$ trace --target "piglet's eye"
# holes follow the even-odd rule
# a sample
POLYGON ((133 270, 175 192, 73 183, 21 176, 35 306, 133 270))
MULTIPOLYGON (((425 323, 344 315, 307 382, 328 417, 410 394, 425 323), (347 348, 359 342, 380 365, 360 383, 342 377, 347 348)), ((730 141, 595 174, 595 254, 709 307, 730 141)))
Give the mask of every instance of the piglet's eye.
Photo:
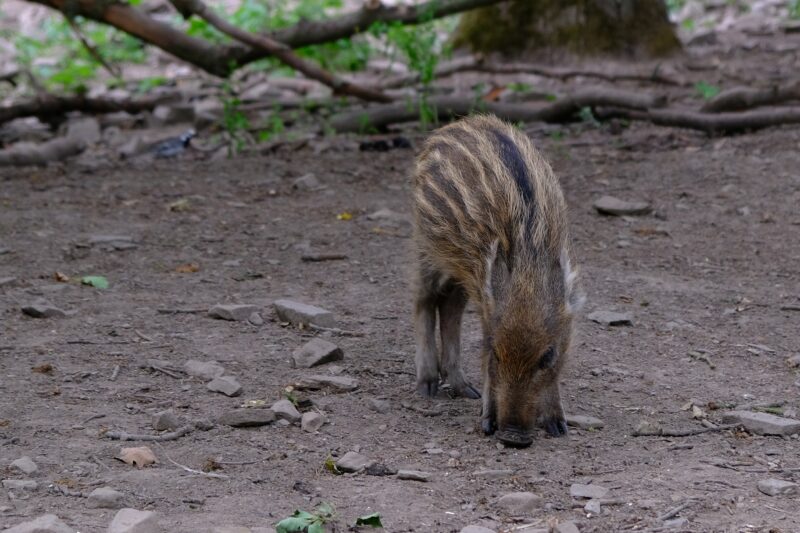
POLYGON ((546 369, 551 368, 554 366, 556 358, 556 352, 554 347, 550 347, 544 352, 539 361, 539 369, 546 369))

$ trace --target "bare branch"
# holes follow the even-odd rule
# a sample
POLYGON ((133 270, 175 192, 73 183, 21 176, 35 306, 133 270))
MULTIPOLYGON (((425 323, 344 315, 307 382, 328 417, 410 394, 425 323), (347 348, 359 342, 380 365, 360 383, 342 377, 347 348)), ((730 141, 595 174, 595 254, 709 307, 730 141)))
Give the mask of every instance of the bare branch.
POLYGON ((70 96, 59 96, 46 94, 28 101, 0 108, 0 124, 18 118, 30 116, 41 118, 62 114, 72 111, 79 111, 91 113, 108 113, 122 111, 134 113, 152 109, 158 105, 172 98, 172 95, 162 95, 157 97, 123 100, 104 98, 92 98, 80 95, 70 96))
POLYGON ((73 18, 66 13, 64 13, 64 17, 68 23, 73 32, 84 47, 94 59, 104 67, 108 73, 115 77, 119 77, 120 73, 119 69, 113 67, 108 63, 104 59, 95 46, 91 43, 88 40, 83 34, 80 28, 73 18))
POLYGON ((739 111, 764 106, 775 105, 794 100, 800 100, 800 81, 784 86, 776 86, 766 89, 757 89, 742 87, 735 88, 721 92, 704 104, 701 108, 701 112, 717 113, 728 111, 739 111))
POLYGON ((776 126, 800 123, 800 107, 793 108, 761 110, 742 112, 708 113, 697 112, 688 110, 672 110, 668 109, 643 111, 615 109, 599 111, 596 115, 599 119, 620 118, 631 120, 649 121, 656 125, 678 127, 698 130, 711 134, 724 134, 756 130, 776 126))

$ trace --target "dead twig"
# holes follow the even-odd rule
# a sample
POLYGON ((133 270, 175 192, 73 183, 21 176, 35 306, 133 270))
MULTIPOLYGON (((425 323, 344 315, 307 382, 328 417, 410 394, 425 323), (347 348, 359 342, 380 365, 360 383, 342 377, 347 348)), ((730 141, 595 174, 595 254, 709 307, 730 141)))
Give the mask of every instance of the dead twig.
POLYGON ((441 415, 445 412, 440 409, 427 409, 410 403, 410 402, 402 401, 401 406, 405 408, 416 412, 424 416, 432 417, 441 415))
POLYGON ((134 333, 142 339, 148 342, 153 342, 154 340, 153 338, 146 335, 138 330, 134 329, 134 333))
POLYGON ((40 118, 62 115, 71 111, 78 111, 86 113, 109 113, 123 111, 134 114, 154 108, 158 105, 173 98, 170 94, 153 97, 130 99, 95 98, 82 95, 64 96, 49 94, 43 94, 33 99, 0 108, 0 124, 19 118, 33 116, 40 118))
POLYGON ((675 437, 684 437, 697 435, 712 432, 723 431, 735 428, 739 424, 730 424, 728 425, 724 425, 712 427, 697 428, 684 430, 667 430, 660 428, 650 431, 634 431, 631 435, 635 437, 646 436, 675 437))
POLYGON ((365 334, 362 332, 348 330, 344 330, 339 328, 333 327, 328 327, 320 326, 312 323, 308 323, 308 328, 316 331, 327 332, 331 333, 335 335, 343 336, 358 337, 363 337, 365 334))
POLYGON ((115 381, 117 378, 120 371, 120 365, 115 365, 115 366, 110 377, 110 381, 115 381))
POLYGON ((786 85, 778 85, 765 89, 757 89, 745 87, 738 87, 723 91, 706 102, 699 110, 709 113, 718 113, 726 111, 739 111, 764 106, 777 105, 789 101, 800 100, 800 82, 796 82, 786 85))
POLYGON ((89 417, 82 421, 82 424, 85 424, 93 420, 106 417, 107 415, 103 413, 99 414, 93 415, 89 417))
POLYGON ((194 426, 188 425, 180 428, 172 432, 166 433, 159 435, 137 434, 128 433, 123 431, 109 431, 104 434, 104 436, 113 440, 130 441, 143 441, 162 442, 175 440, 192 432, 194 426))
POLYGON ((674 517, 694 503, 695 503, 695 500, 689 500, 677 506, 660 515, 655 519, 658 521, 664 521, 674 517))
POLYGON ((619 118, 630 120, 648 121, 656 125, 686 128, 702 131, 710 135, 720 134, 721 135, 746 131, 753 131, 770 127, 800 123, 800 108, 796 107, 792 108, 760 110, 740 112, 705 113, 686 110, 654 109, 645 111, 625 109, 611 109, 601 110, 595 113, 595 117, 601 120, 612 118, 619 118))
POLYGON ((159 365, 151 364, 150 363, 149 367, 166 375, 175 379, 182 379, 184 376, 179 373, 170 370, 159 365))
POLYGON ((329 254, 305 254, 301 256, 301 260, 305 262, 322 262, 327 261, 344 260, 349 258, 346 254, 331 253, 329 254))
POLYGON ((93 44, 89 42, 87 38, 83 34, 80 28, 71 15, 67 13, 63 13, 64 17, 68 23, 73 32, 84 47, 95 60, 103 66, 108 73, 115 77, 120 77, 121 74, 118 68, 115 68, 108 64, 93 44))
POLYGON ((174 465, 182 469, 187 472, 194 474, 200 475, 205 477, 219 479, 230 479, 230 477, 225 475, 211 472, 204 472, 199 470, 193 469, 189 467, 176 462, 167 455, 163 448, 160 448, 161 452, 168 461, 174 465))

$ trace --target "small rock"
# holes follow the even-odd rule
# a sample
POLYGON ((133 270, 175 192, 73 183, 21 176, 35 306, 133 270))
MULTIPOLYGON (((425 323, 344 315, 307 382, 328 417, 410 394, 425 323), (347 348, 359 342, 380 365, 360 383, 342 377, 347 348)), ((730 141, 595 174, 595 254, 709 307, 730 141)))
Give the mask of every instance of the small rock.
POLYGON ((768 413, 745 411, 731 411, 723 414, 723 423, 728 424, 733 423, 742 425, 750 432, 762 435, 790 435, 800 432, 800 420, 791 419, 777 416, 768 413))
POLYGON ((591 514, 595 515, 599 515, 601 512, 601 501, 598 499, 591 499, 584 505, 584 511, 591 514))
POLYGON ((556 525, 553 529, 554 533, 580 533, 578 527, 574 522, 570 521, 565 521, 567 522, 562 522, 556 525))
POLYGON ((758 490, 763 493, 770 496, 787 495, 792 495, 798 493, 798 484, 796 483, 774 478, 769 478, 758 482, 758 490))
POLYGON ((259 326, 263 325, 264 321, 260 314, 257 312, 253 312, 248 318, 248 323, 249 321, 251 325, 259 326))
POLYGON ((373 463, 370 459, 356 452, 351 451, 348 452, 335 463, 338 469, 344 472, 358 472, 364 469, 373 463))
POLYGON ((308 389, 315 390, 325 388, 329 388, 338 391, 346 392, 356 390, 359 384, 355 378, 344 376, 310 375, 302 378, 295 384, 296 388, 303 389, 308 389))
POLYGON ((92 491, 88 497, 88 506, 92 508, 120 509, 120 508, 124 507, 124 494, 109 487, 99 487, 92 491))
POLYGON ((366 215, 367 220, 373 221, 386 222, 396 225, 405 225, 411 223, 410 217, 407 215, 395 212, 389 209, 381 209, 370 214, 366 215))
POLYGON ((510 513, 519 514, 524 514, 529 513, 538 508, 542 507, 542 498, 537 495, 530 492, 513 492, 503 496, 497 501, 497 505, 510 513))
POLYGON ((292 402, 286 399, 282 399, 274 403, 270 408, 275 414, 277 418, 289 421, 290 423, 294 423, 300 421, 302 417, 292 402))
POLYGON ((29 456, 23 456, 11 462, 10 466, 17 469, 27 475, 35 473, 38 469, 38 467, 35 463, 29 456))
POLYGON ((430 473, 421 471, 413 470, 398 470, 397 474, 397 478, 403 480, 412 480, 416 481, 427 482, 433 476, 430 473))
POLYGON ((152 115, 154 124, 158 126, 165 125, 169 125, 183 123, 193 123, 194 119, 194 104, 189 104, 177 103, 179 104, 159 105, 153 110, 152 115))
MULTIPOLYGON (((800 367, 800 354, 789 357, 786 361, 787 365, 791 368, 796 368, 800 367)), ((2 281, 0 281, 0 285, 2 285, 2 281)))
POLYGON ((343 359, 343 351, 336 345, 320 338, 315 338, 302 346, 295 350, 293 356, 294 367, 308 368, 343 359))
POLYGON ((220 364, 214 361, 209 361, 189 360, 184 363, 184 370, 188 375, 209 381, 222 376, 224 374, 225 370, 220 364))
POLYGON ((291 426, 291 422, 285 419, 280 419, 275 422, 276 427, 287 427, 291 426))
POLYGON ((304 175, 293 180, 292 184, 292 188, 296 190, 307 191, 314 191, 319 189, 324 188, 322 184, 318 179, 313 173, 308 173, 304 175))
POLYGON ((245 408, 243 409, 235 409, 225 412, 217 418, 217 423, 234 427, 253 427, 267 425, 277 420, 275 414, 271 409, 253 408, 245 408))
POLYGON ((319 430, 325 422, 325 417, 321 414, 317 412, 313 411, 309 411, 302 415, 301 424, 301 428, 305 431, 313 433, 319 430))
POLYGON ((13 283, 17 278, 12 276, 8 276, 6 277, 0 277, 0 286, 2 286, 13 283))
POLYGON ((609 489, 598 485, 590 484, 592 485, 580 484, 572 484, 570 488, 570 494, 572 498, 602 499, 609 493, 609 489))
POLYGON ((227 396, 232 397, 239 396, 242 392, 242 387, 234 377, 230 376, 222 376, 214 379, 206 385, 208 389, 214 392, 219 392, 227 396))
POLYGON ((153 418, 153 428, 157 431, 173 430, 181 427, 181 423, 174 411, 170 409, 155 414, 153 418))
POLYGON ((66 137, 81 140, 88 145, 93 145, 100 141, 101 137, 101 130, 99 122, 95 119, 91 117, 87 117, 71 121, 68 123, 67 128, 66 137))
POLYGON ((198 419, 193 422, 194 426, 199 430, 204 431, 208 431, 214 428, 215 424, 210 420, 205 418, 203 419, 198 419))
POLYGON ((389 401, 383 399, 373 398, 369 398, 368 401, 368 407, 372 410, 379 413, 384 414, 388 413, 391 409, 391 405, 389 401))
POLYGON ((652 210, 651 204, 644 202, 634 202, 626 201, 610 196, 603 196, 594 202, 593 207, 601 214, 616 216, 633 216, 649 214, 652 210))
POLYGON ((108 528, 107 533, 159 533, 163 531, 158 523, 158 519, 156 513, 149 511, 141 511, 130 508, 124 508, 117 512, 108 528))
POLYGON ((61 309, 54 306, 43 300, 38 300, 31 305, 23 306, 21 309, 23 313, 34 318, 62 318, 67 316, 67 313, 61 309))
POLYGON ((645 419, 642 419, 638 424, 633 433, 644 435, 659 435, 663 432, 663 428, 661 424, 657 422, 645 419))
POLYGON ((397 474, 397 469, 392 468, 380 463, 374 463, 367 466, 365 470, 365 474, 372 476, 388 476, 397 474))
POLYGON ((130 158, 142 153, 146 150, 150 143, 140 135, 134 134, 132 138, 118 147, 117 152, 122 159, 130 158))
POLYGON ((8 490, 25 490, 32 491, 36 490, 37 486, 37 481, 29 480, 6 479, 2 481, 2 486, 8 490))
POLYGON ((125 235, 93 235, 89 237, 89 245, 96 246, 109 250, 124 250, 134 248, 136 247, 133 237, 125 235))
POLYGON ((3 533, 75 533, 75 529, 70 527, 53 514, 46 514, 30 521, 21 523, 4 530, 3 533))
POLYGON ((482 526, 476 525, 469 525, 461 529, 459 533, 496 533, 495 530, 490 529, 482 526))
POLYGON ((474 472, 473 476, 480 478, 487 479, 501 479, 510 477, 514 474, 514 470, 506 469, 496 469, 494 470, 488 469, 484 470, 479 470, 474 472))
POLYGON ((255 305, 237 304, 218 304, 209 309, 208 313, 209 317, 232 321, 243 321, 248 320, 250 316, 258 311, 258 309, 255 305))
POLYGON ((676 518, 669 520, 663 521, 663 526, 669 529, 675 529, 682 528, 686 527, 689 523, 689 519, 682 517, 678 517, 680 518, 676 518))
POLYGON ((588 314, 587 317, 594 322, 609 326, 630 325, 632 324, 632 316, 628 313, 619 313, 610 311, 600 310, 588 314))
POLYGON ((275 301, 273 305, 280 320, 291 323, 295 325, 307 325, 311 323, 318 326, 327 327, 335 327, 335 320, 331 312, 318 307, 290 300, 283 299, 275 301))
POLYGON ((604 423, 601 419, 589 416, 581 415, 566 415, 565 417, 568 426, 576 427, 589 430, 594 429, 599 429, 604 427, 604 423))

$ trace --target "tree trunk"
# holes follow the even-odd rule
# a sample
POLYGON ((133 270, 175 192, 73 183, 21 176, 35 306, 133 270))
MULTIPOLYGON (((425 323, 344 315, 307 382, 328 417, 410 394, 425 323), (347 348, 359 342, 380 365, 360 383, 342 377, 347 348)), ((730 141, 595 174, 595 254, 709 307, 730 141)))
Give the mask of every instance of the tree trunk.
POLYGON ((663 0, 512 0, 507 3, 466 13, 462 18, 454 38, 455 46, 467 46, 475 52, 489 53, 498 52, 510 57, 539 60, 555 60, 570 56, 604 56, 642 59, 666 56, 680 49, 681 45, 670 22, 663 0))

